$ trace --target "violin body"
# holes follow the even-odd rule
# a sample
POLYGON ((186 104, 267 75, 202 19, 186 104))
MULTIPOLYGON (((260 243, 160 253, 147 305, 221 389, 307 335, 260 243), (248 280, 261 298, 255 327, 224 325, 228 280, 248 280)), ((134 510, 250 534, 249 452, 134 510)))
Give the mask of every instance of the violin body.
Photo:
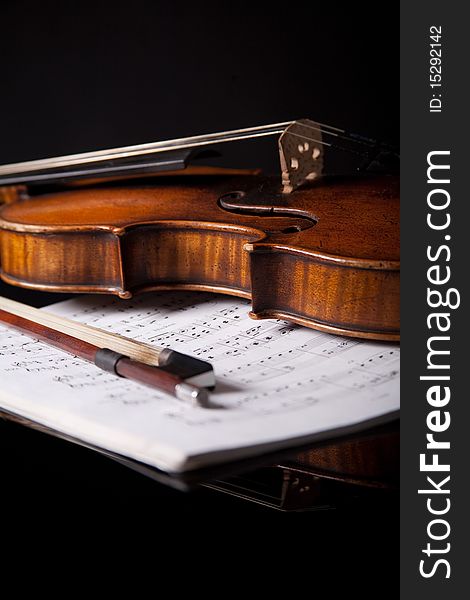
POLYGON ((209 176, 159 177, 140 181, 132 179, 112 184, 63 188, 5 204, 0 210, 0 242, 1 276, 8 283, 38 290, 115 294, 123 298, 149 290, 170 289, 201 290, 224 293, 251 299, 253 318, 279 318, 327 332, 370 339, 395 341, 399 339, 399 203, 398 180, 390 176, 371 177, 323 178, 305 185, 289 194, 282 194, 275 182, 257 175, 234 177, 209 176))

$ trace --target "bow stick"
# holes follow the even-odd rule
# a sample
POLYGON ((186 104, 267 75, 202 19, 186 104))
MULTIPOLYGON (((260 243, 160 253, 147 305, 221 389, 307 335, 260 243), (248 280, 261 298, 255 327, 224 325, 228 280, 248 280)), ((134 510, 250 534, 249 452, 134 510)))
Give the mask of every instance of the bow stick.
POLYGON ((215 384, 213 368, 209 363, 167 348, 159 348, 62 317, 0 296, 0 321, 19 330, 23 333, 93 363, 100 368, 118 375, 156 388, 171 394, 180 400, 199 406, 206 406, 208 399, 207 388, 213 388, 215 384))

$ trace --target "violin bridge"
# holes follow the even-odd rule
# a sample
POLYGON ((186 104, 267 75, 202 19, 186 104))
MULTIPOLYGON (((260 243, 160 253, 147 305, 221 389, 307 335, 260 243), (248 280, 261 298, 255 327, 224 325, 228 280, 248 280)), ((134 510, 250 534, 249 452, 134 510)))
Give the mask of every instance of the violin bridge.
POLYGON ((321 176, 323 169, 323 147, 325 143, 322 139, 321 125, 308 119, 296 120, 287 127, 278 140, 282 178, 283 193, 288 194, 306 182, 314 180, 321 176))

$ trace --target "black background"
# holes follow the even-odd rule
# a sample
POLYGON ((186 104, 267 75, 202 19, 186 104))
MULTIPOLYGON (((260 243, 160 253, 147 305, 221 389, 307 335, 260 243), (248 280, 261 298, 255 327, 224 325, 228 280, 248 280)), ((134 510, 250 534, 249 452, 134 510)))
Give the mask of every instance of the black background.
MULTIPOLYGON (((131 2, 47 2, 3 1, 0 10, 2 29, 0 37, 0 163, 4 163, 306 117, 398 144, 399 120, 399 4, 290 2, 286 3, 233 2, 169 3, 137 1, 131 2)), ((270 511, 208 491, 186 495, 167 489, 83 449, 10 424, 0 423, 0 449, 3 513, 54 523, 96 517, 102 523, 118 517, 119 528, 138 514, 147 536, 165 523, 172 526, 189 521, 219 528, 239 517, 273 518, 270 511)), ((293 541, 301 537, 310 548, 307 562, 319 577, 318 564, 336 566, 340 572, 351 566, 355 582, 367 597, 373 591, 367 584, 373 574, 386 580, 388 592, 398 583, 398 517, 396 505, 385 502, 361 508, 288 517, 275 514, 268 536, 256 537, 261 554, 269 546, 282 556, 281 532, 293 541)), ((268 156, 254 143, 237 155, 238 164, 252 164, 275 169, 276 155, 268 156)), ((17 298, 39 303, 41 294, 13 291, 17 298)), ((289 544, 291 557, 301 560, 300 551, 289 544)), ((2 283, 1 293, 12 295, 12 290, 2 283)))

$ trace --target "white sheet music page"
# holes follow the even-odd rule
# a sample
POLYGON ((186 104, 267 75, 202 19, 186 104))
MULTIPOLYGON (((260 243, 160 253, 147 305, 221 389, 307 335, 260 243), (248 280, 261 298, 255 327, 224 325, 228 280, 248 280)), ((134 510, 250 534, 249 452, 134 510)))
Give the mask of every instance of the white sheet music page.
POLYGON ((248 301, 205 293, 165 292, 140 296, 128 301, 106 296, 84 296, 45 307, 48 311, 158 346, 165 346, 212 362, 216 373, 217 385, 211 396, 214 408, 192 407, 155 390, 101 371, 95 366, 0 325, 0 407, 88 443, 168 471, 177 472, 332 436, 333 432, 346 428, 359 429, 377 418, 384 421, 395 417, 399 406, 399 345, 363 341, 330 335, 276 320, 254 321, 247 316, 250 306, 248 301))

